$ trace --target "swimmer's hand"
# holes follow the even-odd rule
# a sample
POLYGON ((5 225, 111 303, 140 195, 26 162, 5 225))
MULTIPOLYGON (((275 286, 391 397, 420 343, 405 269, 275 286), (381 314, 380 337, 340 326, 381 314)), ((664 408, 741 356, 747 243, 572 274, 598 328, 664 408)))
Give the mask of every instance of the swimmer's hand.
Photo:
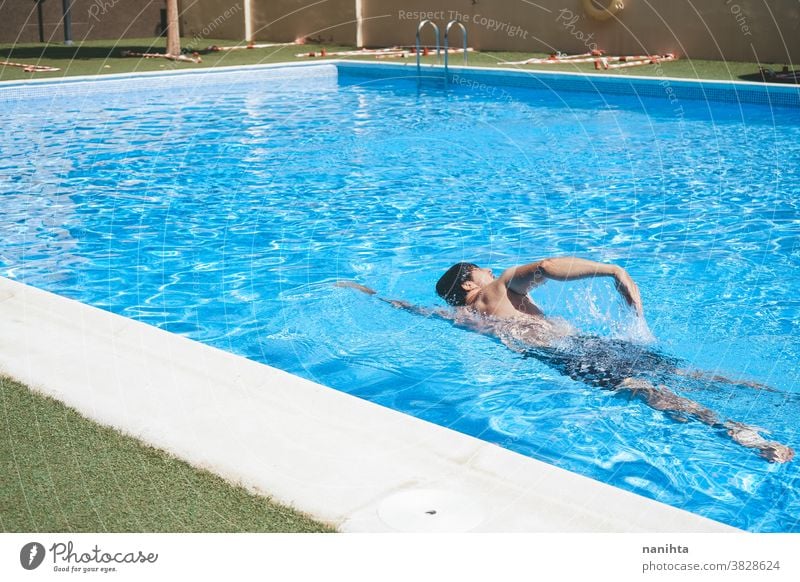
MULTIPOLYGON (((376 295, 377 293, 375 290, 360 284, 350 281, 342 281, 335 284, 336 287, 355 289, 369 295, 376 295)), ((394 307, 411 311, 419 309, 407 302, 402 300, 395 300, 378 297, 382 301, 386 302, 394 307)))
MULTIPOLYGON (((360 284, 350 281, 342 281, 335 284, 336 287, 355 289, 369 295, 376 295, 377 293, 375 290, 360 284)), ((403 300, 395 300, 378 297, 382 301, 386 302, 394 307, 415 312, 420 309, 403 300)))
POLYGON ((643 309, 640 294, 638 287, 626 271, 621 267, 617 267, 614 272, 615 284, 616 289, 627 303, 630 306, 635 310, 638 316, 643 316, 643 309))
POLYGON ((363 292, 369 295, 374 295, 378 292, 370 288, 351 281, 342 281, 335 284, 336 287, 347 288, 352 288, 363 292))

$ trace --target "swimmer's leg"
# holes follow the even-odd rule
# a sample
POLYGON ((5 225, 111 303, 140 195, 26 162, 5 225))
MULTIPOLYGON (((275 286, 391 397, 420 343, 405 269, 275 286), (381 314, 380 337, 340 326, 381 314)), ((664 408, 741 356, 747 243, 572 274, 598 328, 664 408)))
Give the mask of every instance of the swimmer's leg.
POLYGON ((769 386, 758 382, 741 380, 734 380, 727 377, 697 370, 693 370, 676 368, 671 371, 677 375, 697 379, 723 383, 735 386, 750 388, 772 392, 779 392, 781 391, 769 386))
POLYGON ((748 448, 755 448, 759 450, 761 456, 772 462, 787 462, 793 458, 794 452, 790 447, 773 441, 768 441, 761 436, 755 428, 733 421, 728 421, 721 423, 714 412, 698 403, 678 395, 662 385, 657 386, 643 379, 627 378, 620 383, 620 387, 627 389, 634 395, 641 396, 650 407, 669 413, 676 413, 694 417, 709 426, 717 428, 724 428, 727 434, 737 443, 748 448))
POLYGON ((698 403, 678 395, 671 391, 663 385, 657 386, 643 379, 627 378, 621 382, 620 386, 629 390, 632 394, 641 396, 650 407, 665 412, 673 412, 691 416, 710 426, 715 426, 719 425, 719 419, 714 412, 698 403))
POLYGON ((773 441, 768 441, 761 436, 756 429, 735 421, 727 421, 724 425, 727 430, 728 435, 736 442, 741 445, 750 448, 757 448, 760 452, 761 456, 772 462, 787 462, 794 457, 794 450, 787 446, 773 441))

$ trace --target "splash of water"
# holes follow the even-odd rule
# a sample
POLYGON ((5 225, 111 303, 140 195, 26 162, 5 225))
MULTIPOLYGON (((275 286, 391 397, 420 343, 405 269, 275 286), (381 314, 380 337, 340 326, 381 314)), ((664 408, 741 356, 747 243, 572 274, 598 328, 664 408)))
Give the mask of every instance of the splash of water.
POLYGON ((657 339, 650 329, 645 318, 637 315, 628 310, 617 323, 615 331, 613 335, 616 339, 621 339, 638 344, 651 344, 656 343, 657 339))
POLYGON ((618 295, 610 286, 599 287, 591 283, 576 286, 568 292, 570 296, 566 301, 569 308, 568 319, 579 328, 585 331, 637 344, 652 344, 658 341, 651 331, 644 317, 639 317, 618 295))

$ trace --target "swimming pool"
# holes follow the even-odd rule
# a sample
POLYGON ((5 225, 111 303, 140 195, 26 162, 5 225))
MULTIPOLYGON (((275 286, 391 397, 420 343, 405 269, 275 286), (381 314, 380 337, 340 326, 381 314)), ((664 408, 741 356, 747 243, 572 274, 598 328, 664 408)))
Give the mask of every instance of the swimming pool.
MULTIPOLYGON (((571 77, 547 76, 527 87, 498 84, 494 73, 458 73, 446 87, 436 78, 419 84, 390 67, 328 66, 149 78, 145 85, 122 80, 5 89, 2 130, 0 274, 188 336, 661 501, 753 531, 799 531, 800 497, 797 462, 773 466, 696 422, 680 424, 640 403, 567 379, 538 361, 520 357, 500 344, 436 320, 417 317, 333 284, 351 279, 378 289, 382 296, 438 306, 432 286, 445 267, 462 258, 499 268, 554 254, 574 254, 623 264, 641 286, 649 323, 661 349, 698 368, 770 384, 780 393, 685 382, 674 389, 732 418, 771 429, 776 440, 798 447, 797 320, 798 211, 792 196, 797 185, 799 108, 670 98, 660 83, 634 95, 599 92, 571 77)), ((546 312, 566 317, 586 332, 625 338, 634 333, 606 281, 549 284, 533 294, 546 312)))

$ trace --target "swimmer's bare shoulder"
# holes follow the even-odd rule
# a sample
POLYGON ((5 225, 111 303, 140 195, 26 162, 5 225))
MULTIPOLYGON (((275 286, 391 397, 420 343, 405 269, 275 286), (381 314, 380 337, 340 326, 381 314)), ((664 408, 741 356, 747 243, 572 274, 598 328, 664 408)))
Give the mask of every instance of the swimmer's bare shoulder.
POLYGON ((544 281, 538 268, 541 261, 505 270, 500 277, 495 278, 490 269, 476 268, 472 270, 470 279, 464 283, 464 288, 467 292, 465 303, 467 307, 473 309, 481 315, 503 319, 516 318, 522 316, 542 316, 542 312, 533 303, 527 295, 528 290, 544 281))

